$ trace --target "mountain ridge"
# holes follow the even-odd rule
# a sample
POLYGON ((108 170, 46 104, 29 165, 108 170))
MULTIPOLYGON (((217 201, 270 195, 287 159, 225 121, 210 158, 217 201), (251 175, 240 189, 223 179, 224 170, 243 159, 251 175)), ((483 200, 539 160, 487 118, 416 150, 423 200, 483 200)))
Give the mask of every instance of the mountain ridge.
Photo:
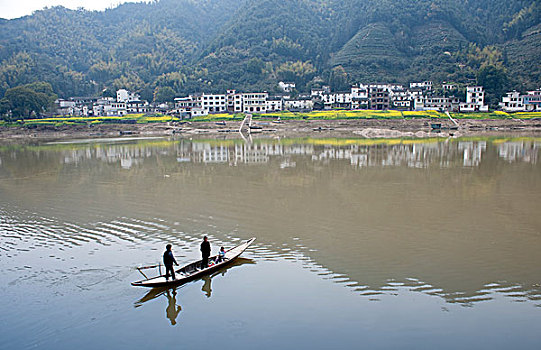
POLYGON ((228 88, 265 90, 274 91, 279 79, 294 80, 300 90, 333 82, 336 74, 344 74, 347 82, 385 81, 402 83, 424 79, 464 82, 478 81, 480 68, 490 66, 503 77, 502 83, 492 89, 492 93, 514 88, 538 88, 541 81, 537 60, 541 55, 539 21, 541 6, 536 0, 471 0, 467 1, 419 0, 291 0, 286 2, 275 0, 162 0, 157 2, 124 4, 104 11, 69 10, 59 6, 37 11, 33 15, 11 20, 0 20, 0 97, 9 88, 37 81, 50 82, 57 94, 63 97, 101 93, 105 89, 128 88, 151 100, 162 90, 171 90, 178 95, 196 91, 222 91, 228 88))

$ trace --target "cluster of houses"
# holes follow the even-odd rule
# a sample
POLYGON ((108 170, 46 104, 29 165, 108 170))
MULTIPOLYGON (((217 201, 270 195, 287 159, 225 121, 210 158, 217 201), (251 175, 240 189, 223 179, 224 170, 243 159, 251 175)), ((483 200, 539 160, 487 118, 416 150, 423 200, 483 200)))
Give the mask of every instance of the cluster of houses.
MULTIPOLYGON (((359 84, 352 86, 348 92, 332 92, 328 86, 311 90, 309 94, 292 94, 295 90, 295 84, 284 82, 278 84, 283 93, 273 95, 266 92, 238 92, 234 90, 227 90, 225 94, 199 93, 173 99, 175 104, 151 104, 140 99, 139 95, 123 89, 118 90, 116 99, 111 97, 97 98, 71 98, 67 100, 57 100, 57 113, 61 115, 102 116, 119 116, 135 113, 164 113, 189 118, 216 113, 264 113, 284 111, 310 111, 314 109, 329 109, 412 110, 421 111, 432 110, 452 112, 487 112, 489 107, 485 103, 485 92, 482 86, 466 86, 466 102, 449 95, 458 88, 455 84, 442 83, 439 95, 435 92, 431 81, 409 83, 409 88, 399 84, 359 84)), ((515 91, 507 93, 500 104, 502 109, 509 112, 524 111, 541 111, 541 89, 523 95, 515 91)))
POLYGON ((67 99, 58 99, 56 102, 57 114, 61 115, 80 116, 122 116, 127 114, 144 113, 167 113, 170 109, 169 104, 149 104, 147 101, 141 100, 139 95, 125 89, 121 89, 116 92, 116 98, 110 97, 74 97, 67 99))

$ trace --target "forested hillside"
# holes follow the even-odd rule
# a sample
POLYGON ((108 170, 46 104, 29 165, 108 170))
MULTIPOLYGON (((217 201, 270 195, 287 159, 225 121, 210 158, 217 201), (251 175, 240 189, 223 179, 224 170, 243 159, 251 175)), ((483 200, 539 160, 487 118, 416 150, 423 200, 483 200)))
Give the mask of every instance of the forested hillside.
POLYGON ((55 93, 63 97, 107 93, 123 87, 140 92, 145 99, 167 100, 170 96, 196 91, 222 91, 227 88, 274 90, 278 80, 296 81, 299 91, 323 84, 331 84, 334 89, 343 89, 353 82, 406 82, 416 80, 432 79, 436 81, 477 82, 486 85, 492 97, 509 88, 527 89, 541 86, 541 3, 534 0, 217 0, 162 0, 151 3, 126 4, 103 12, 75 11, 59 7, 37 11, 33 15, 13 20, 0 20, 0 97, 10 88, 39 81, 51 83, 55 93))

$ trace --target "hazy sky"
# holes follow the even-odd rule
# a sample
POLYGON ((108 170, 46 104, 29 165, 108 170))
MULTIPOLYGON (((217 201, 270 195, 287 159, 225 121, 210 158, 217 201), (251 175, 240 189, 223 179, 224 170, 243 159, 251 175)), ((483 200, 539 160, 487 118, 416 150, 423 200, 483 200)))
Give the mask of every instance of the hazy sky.
POLYGON ((4 18, 11 19, 31 14, 33 11, 41 9, 45 7, 50 7, 60 5, 68 8, 75 9, 81 7, 91 10, 102 10, 109 7, 116 7, 118 4, 126 2, 141 2, 145 0, 0 0, 0 18, 4 18))

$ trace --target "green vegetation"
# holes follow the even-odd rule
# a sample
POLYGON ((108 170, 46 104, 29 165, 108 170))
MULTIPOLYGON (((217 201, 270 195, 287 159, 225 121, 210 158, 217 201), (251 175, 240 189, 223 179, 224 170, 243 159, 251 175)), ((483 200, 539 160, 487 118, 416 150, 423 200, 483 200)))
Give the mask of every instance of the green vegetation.
MULTIPOLYGON (((284 111, 265 114, 253 114, 253 120, 270 121, 279 119, 283 121, 292 120, 343 120, 366 119, 408 119, 415 118, 448 119, 445 113, 434 111, 404 111, 388 110, 384 111, 368 110, 330 110, 326 111, 314 111, 305 113, 284 111)), ((58 117, 35 119, 29 119, 9 121, 0 121, 0 127, 19 126, 27 127, 48 126, 90 125, 111 124, 136 124, 180 122, 181 118, 166 115, 132 114, 123 116, 97 117, 58 117)), ((456 119, 525 119, 541 118, 541 112, 527 112, 509 113, 496 111, 487 113, 452 113, 452 117, 456 119)), ((207 122, 240 121, 246 116, 242 113, 232 114, 222 113, 196 117, 186 121, 195 122, 207 122)))
MULTIPOLYGON (((331 120, 366 119, 406 119, 419 118, 442 119, 449 119, 445 113, 434 111, 405 111, 387 110, 383 111, 373 110, 327 110, 325 111, 297 112, 291 112, 287 111, 262 114, 253 114, 253 120, 275 120, 279 119, 284 121, 291 120, 331 120)), ((456 119, 525 119, 541 118, 541 112, 527 112, 509 113, 498 111, 485 113, 451 113, 452 117, 456 119)), ((211 114, 191 119, 194 122, 212 122, 242 120, 245 114, 211 114)))
POLYGON ((52 107, 57 97, 54 93, 50 84, 42 82, 37 82, 8 89, 5 94, 3 99, 0 100, 0 116, 11 122, 12 116, 29 117, 33 115, 37 116, 44 112, 52 107))
POLYGON ((26 127, 47 126, 53 126, 57 127, 61 126, 80 125, 118 124, 137 124, 158 123, 162 123, 176 121, 180 121, 180 119, 176 117, 165 115, 155 115, 133 114, 122 116, 112 116, 106 117, 102 116, 90 117, 56 117, 36 119, 28 119, 9 122, 0 122, 0 126, 22 126, 26 127))
POLYGON ((232 114, 224 113, 220 113, 218 114, 211 114, 204 116, 200 116, 190 119, 190 121, 199 122, 211 122, 226 121, 243 120, 245 116, 244 114, 240 113, 232 114))
POLYGON ((436 82, 451 81, 461 84, 484 83, 488 100, 493 106, 501 91, 512 88, 521 90, 538 88, 541 81, 541 22, 541 2, 534 0, 290 0, 161 0, 147 3, 128 3, 104 12, 74 11, 59 7, 36 11, 33 15, 14 20, 0 21, 0 98, 8 89, 39 81, 48 82, 59 97, 94 95, 124 87, 137 92, 146 100, 166 101, 177 95, 193 92, 222 92, 226 89, 276 91, 277 80, 289 80, 296 83, 299 91, 327 84, 340 91, 353 82, 393 82, 402 83, 430 79, 436 82))
MULTIPOLYGON (((254 115, 254 119, 279 118, 282 120, 336 120, 359 119, 398 119, 421 118, 430 118, 449 119, 445 113, 434 111, 404 111, 388 110, 384 111, 368 110, 334 110, 330 111, 314 111, 306 113, 294 113, 286 111, 282 112, 254 115)), ((498 111, 485 113, 451 113, 452 117, 456 119, 526 119, 541 118, 541 112, 529 112, 509 113, 498 111)))

